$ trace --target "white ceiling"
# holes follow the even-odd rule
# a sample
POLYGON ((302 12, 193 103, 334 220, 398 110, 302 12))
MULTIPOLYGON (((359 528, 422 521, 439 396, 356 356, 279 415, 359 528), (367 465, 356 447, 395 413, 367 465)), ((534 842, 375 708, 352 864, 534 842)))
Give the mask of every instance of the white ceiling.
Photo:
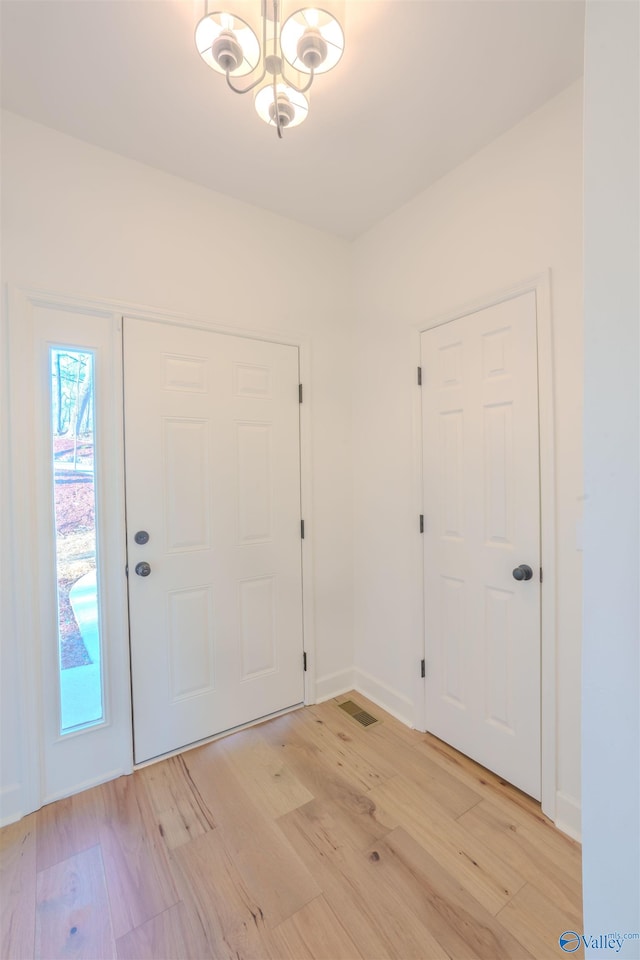
MULTIPOLYGON (((193 30, 204 4, 190 0, 2 0, 2 101, 5 108, 89 142, 285 216, 346 237, 354 237, 404 203, 579 77, 582 71, 584 6, 582 0, 346 0, 346 50, 340 65, 314 82, 309 119, 281 139, 256 116, 251 96, 239 97, 227 89, 223 78, 208 68, 194 51, 193 30)), ((220 7, 237 10, 249 0, 220 0, 220 7)))

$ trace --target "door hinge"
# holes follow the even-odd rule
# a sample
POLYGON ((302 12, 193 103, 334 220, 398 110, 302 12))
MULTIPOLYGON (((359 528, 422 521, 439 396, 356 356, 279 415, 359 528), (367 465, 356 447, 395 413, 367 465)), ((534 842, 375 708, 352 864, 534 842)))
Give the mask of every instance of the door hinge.
POLYGON ((426 660, 422 658, 421 663, 421 678, 425 678, 426 674, 426 660))
POLYGON ((539 578, 541 584, 543 581, 543 570, 544 569, 540 568, 540 571, 539 578))
POLYGON ((300 405, 303 401, 303 385, 300 383, 298 387, 298 396, 300 405))
POLYGON ((129 568, 127 563, 125 566, 125 576, 128 577, 129 572, 129 568))
POLYGON ((305 523, 304 519, 301 519, 300 524, 301 535, 301 539, 305 539, 305 523))
POLYGON ((304 652, 303 653, 303 668, 304 672, 307 672, 307 655, 306 651, 304 652))
POLYGON ((419 517, 419 531, 421 534, 424 533, 424 515, 421 514, 419 517))
POLYGON ((422 384, 422 367, 418 365, 417 370, 417 383, 420 387, 422 384))

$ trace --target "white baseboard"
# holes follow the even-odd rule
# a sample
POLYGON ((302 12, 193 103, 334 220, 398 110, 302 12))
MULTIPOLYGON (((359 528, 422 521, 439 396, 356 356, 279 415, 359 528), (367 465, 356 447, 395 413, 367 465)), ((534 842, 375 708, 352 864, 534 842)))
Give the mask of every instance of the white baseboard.
POLYGON ((573 839, 579 842, 581 841, 581 810, 580 806, 574 799, 559 791, 556 792, 556 809, 555 824, 558 829, 573 839))
POLYGON ((5 787, 0 790, 0 828, 21 819, 24 814, 22 799, 22 793, 20 784, 12 784, 5 787))
POLYGON ((316 679, 315 690, 315 702, 320 703, 350 691, 354 689, 354 672, 352 668, 348 668, 316 679))
POLYGON ((72 796, 123 776, 133 773, 133 767, 130 768, 117 768, 107 772, 97 778, 93 778, 79 782, 68 789, 48 794, 42 799, 42 805, 46 805, 65 798, 72 796))
POLYGON ((414 707, 411 700, 381 681, 362 670, 355 669, 353 688, 371 700, 383 709, 409 727, 413 728, 414 707))

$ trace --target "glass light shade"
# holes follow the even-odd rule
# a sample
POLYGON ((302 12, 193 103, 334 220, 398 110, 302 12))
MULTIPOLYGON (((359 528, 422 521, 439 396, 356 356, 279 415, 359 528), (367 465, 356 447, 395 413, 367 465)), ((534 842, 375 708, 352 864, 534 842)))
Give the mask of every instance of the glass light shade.
POLYGON ((197 24, 195 34, 195 43, 201 57, 212 69, 224 75, 226 71, 217 63, 212 54, 212 45, 222 32, 231 32, 241 48, 243 57, 242 61, 238 67, 230 72, 230 77, 240 77, 245 76, 254 70, 260 61, 260 45, 254 30, 244 20, 231 14, 222 12, 214 12, 202 18, 197 24))
POLYGON ((325 59, 315 70, 316 74, 326 73, 338 63, 344 50, 344 35, 341 25, 333 15, 321 9, 313 8, 299 10, 290 16, 282 26, 280 41, 283 55, 289 64, 302 73, 309 74, 310 70, 300 59, 298 55, 298 43, 300 39, 307 30, 317 31, 327 44, 327 55, 325 59))
MULTIPOLYGON (((277 93, 286 95, 294 110, 293 119, 286 125, 286 129, 296 126, 303 122, 308 115, 309 103, 306 95, 298 92, 284 83, 277 83, 277 93)), ((276 126, 275 120, 271 116, 270 109, 274 103, 273 83, 270 82, 260 88, 255 96, 255 104, 256 110, 261 119, 271 126, 276 126)))

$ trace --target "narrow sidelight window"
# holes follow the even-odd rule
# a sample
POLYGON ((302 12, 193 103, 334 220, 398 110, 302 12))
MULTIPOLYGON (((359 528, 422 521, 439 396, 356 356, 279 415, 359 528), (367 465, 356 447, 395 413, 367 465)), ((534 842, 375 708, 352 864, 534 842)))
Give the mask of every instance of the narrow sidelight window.
POLYGON ((94 356, 92 352, 55 347, 50 349, 53 487, 54 491, 58 650, 59 654, 60 732, 64 734, 103 721, 102 664, 99 607, 99 590, 97 566, 94 356))

